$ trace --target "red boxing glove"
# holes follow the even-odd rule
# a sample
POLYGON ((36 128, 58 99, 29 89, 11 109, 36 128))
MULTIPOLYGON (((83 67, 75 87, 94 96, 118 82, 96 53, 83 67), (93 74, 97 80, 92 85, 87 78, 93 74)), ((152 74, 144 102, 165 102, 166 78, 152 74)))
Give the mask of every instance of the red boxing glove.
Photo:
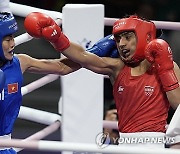
POLYGON ((62 33, 61 29, 55 22, 52 18, 47 15, 46 15, 42 13, 36 12, 32 12, 34 13, 30 13, 25 19, 24 24, 26 30, 28 34, 36 38, 40 38, 42 37, 49 41, 53 46, 56 50, 61 51, 62 51, 68 48, 70 45, 69 39, 62 33))
POLYGON ((165 41, 161 39, 153 39, 146 47, 145 52, 145 56, 147 60, 151 63, 154 63, 156 68, 165 92, 175 89, 179 87, 178 81, 174 71, 173 58, 171 49, 166 41, 165 41))

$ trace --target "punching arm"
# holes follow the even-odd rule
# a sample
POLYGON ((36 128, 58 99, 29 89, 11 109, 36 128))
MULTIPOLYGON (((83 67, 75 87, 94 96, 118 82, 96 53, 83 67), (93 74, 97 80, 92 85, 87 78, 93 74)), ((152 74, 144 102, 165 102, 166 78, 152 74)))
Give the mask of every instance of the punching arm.
POLYGON ((99 57, 94 54, 87 52, 79 45, 75 43, 71 42, 69 42, 68 38, 63 34, 60 27, 56 24, 52 18, 44 14, 36 12, 32 13, 30 13, 26 18, 24 22, 25 28, 28 33, 32 36, 38 38, 44 38, 50 42, 56 50, 60 52, 68 58, 81 65, 81 66, 91 70, 97 73, 105 74, 107 75, 111 73, 112 73, 113 68, 114 63, 109 60, 107 61, 106 59, 102 58, 99 57))

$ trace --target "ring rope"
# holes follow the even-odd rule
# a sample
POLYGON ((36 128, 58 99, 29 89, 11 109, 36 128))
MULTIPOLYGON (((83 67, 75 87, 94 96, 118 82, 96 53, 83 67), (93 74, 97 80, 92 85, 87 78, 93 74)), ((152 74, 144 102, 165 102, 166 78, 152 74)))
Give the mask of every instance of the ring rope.
MULTIPOLYGON (((47 125, 49 125, 57 121, 60 121, 61 123, 61 116, 57 114, 48 112, 35 109, 23 106, 20 107, 20 111, 18 117, 18 118, 31 121, 47 125)), ((118 129, 118 122, 116 121, 111 121, 103 120, 103 128, 116 129, 118 129)))
POLYGON ((62 13, 55 11, 53 11, 42 9, 37 8, 25 5, 14 3, 10 2, 9 5, 10 5, 10 9, 14 15, 16 15, 22 17, 26 17, 29 13, 34 12, 41 12, 47 14, 53 18, 53 19, 57 19, 58 18, 62 19, 62 13))
MULTIPOLYGON (((40 131, 35 133, 36 134, 34 134, 23 140, 22 141, 38 140, 42 139, 49 135, 58 130, 61 124, 59 121, 56 121, 56 122, 46 127, 40 131)), ((17 152, 19 152, 24 149, 18 148, 13 149, 17 152)))
POLYGON ((22 94, 23 95, 27 94, 43 86, 56 80, 59 78, 59 75, 51 74, 49 74, 45 76, 35 81, 34 81, 31 83, 21 88, 22 94))
POLYGON ((15 42, 15 46, 17 46, 21 44, 29 41, 33 39, 34 38, 27 33, 23 33, 25 34, 22 34, 14 38, 15 42))
MULTIPOLYGON (((30 13, 33 12, 41 12, 47 14, 53 18, 53 19, 57 19, 58 18, 62 19, 62 13, 54 11, 44 10, 46 9, 41 9, 37 8, 24 5, 20 4, 18 4, 10 2, 10 8, 13 14, 18 16, 25 17, 30 13)), ((153 21, 158 29, 162 29, 175 30, 180 30, 180 24, 179 22, 175 22, 159 21, 153 21)), ((113 24, 117 19, 118 18, 104 18, 104 22, 105 26, 112 26, 113 24)))
POLYGON ((116 121, 111 121, 103 120, 103 128, 113 129, 117 129, 118 131, 118 122, 116 121))
POLYGON ((19 139, 14 139, 10 140, 2 139, 0 142, 0 147, 11 147, 29 149, 34 149, 42 151, 51 151, 56 152, 65 151, 69 151, 88 152, 109 153, 114 154, 179 154, 180 152, 180 150, 178 149, 172 149, 154 148, 152 149, 148 148, 140 147, 142 148, 137 147, 133 147, 129 148, 126 146, 121 145, 121 146, 114 145, 110 145, 105 148, 102 149, 95 144, 79 143, 62 142, 56 141, 47 141, 43 140, 37 141, 23 141, 19 139))
POLYGON ((61 123, 61 116, 57 114, 48 112, 35 109, 23 106, 21 106, 20 111, 18 117, 18 118, 32 121, 43 124, 48 125, 49 125, 57 121, 60 121, 61 123))
MULTIPOLYGON (((153 21, 152 19, 152 22, 154 22, 156 26, 157 29, 161 29, 174 30, 180 30, 180 23, 178 22, 174 22, 160 21, 153 21)), ((112 26, 117 19, 118 21, 118 18, 105 18, 104 21, 106 26, 112 26)))

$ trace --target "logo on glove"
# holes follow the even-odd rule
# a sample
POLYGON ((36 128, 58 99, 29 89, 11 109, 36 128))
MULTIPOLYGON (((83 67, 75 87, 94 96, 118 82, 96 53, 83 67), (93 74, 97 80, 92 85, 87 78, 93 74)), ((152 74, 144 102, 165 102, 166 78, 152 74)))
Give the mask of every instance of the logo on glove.
POLYGON ((52 36, 54 36, 58 34, 56 30, 54 28, 54 30, 51 35, 52 36))

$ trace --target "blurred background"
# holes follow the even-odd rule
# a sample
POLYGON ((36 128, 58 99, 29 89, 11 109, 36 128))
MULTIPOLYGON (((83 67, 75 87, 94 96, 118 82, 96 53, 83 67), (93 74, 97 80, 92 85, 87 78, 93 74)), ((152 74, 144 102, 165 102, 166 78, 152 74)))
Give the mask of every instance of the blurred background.
MULTIPOLYGON (((139 1, 131 0, 68 0, 44 0, 40 1, 34 0, 9 0, 12 2, 49 10, 57 11, 62 12, 62 7, 66 4, 70 3, 75 4, 105 4, 105 17, 117 18, 121 18, 125 16, 125 15, 136 14, 151 20, 166 21, 171 21, 180 22, 180 11, 179 7, 180 1, 178 0, 137 0, 139 1)), ((23 105, 26 106, 55 113, 58 113, 58 106, 59 98, 61 94, 60 84, 60 80, 57 80, 43 87, 28 94, 23 97, 23 105)), ((34 39, 24 44, 19 45, 15 50, 16 53, 25 53, 33 57, 38 58, 58 58, 60 55, 53 49, 49 43, 42 39, 34 39)), ((39 124, 18 119, 15 124, 15 126, 13 134, 13 138, 21 138, 23 139, 31 135, 45 127, 44 125, 39 124)), ((178 43, 180 36, 180 31, 175 31, 163 30, 163 34, 161 37, 167 41, 170 45, 172 49, 175 62, 180 66, 180 43, 178 43)), ((114 103, 112 93, 112 87, 110 83, 109 79, 104 79, 104 113, 113 106, 114 103)), ((44 76, 42 75, 24 73, 24 86, 31 82, 40 78, 44 76)), ((19 31, 17 34, 17 36, 25 32, 23 25, 24 18, 16 17, 19 27, 19 31)), ((56 132, 44 139, 51 140, 60 140, 60 136, 59 132, 56 132)), ((112 28, 111 26, 106 26, 104 29, 105 36, 111 34, 112 28)), ((168 121, 170 120, 174 112, 171 108, 168 121)), ((32 151, 22 151, 21 154, 25 153, 27 154, 32 153, 32 151)), ((33 153, 39 154, 43 152, 34 151, 33 153)))

